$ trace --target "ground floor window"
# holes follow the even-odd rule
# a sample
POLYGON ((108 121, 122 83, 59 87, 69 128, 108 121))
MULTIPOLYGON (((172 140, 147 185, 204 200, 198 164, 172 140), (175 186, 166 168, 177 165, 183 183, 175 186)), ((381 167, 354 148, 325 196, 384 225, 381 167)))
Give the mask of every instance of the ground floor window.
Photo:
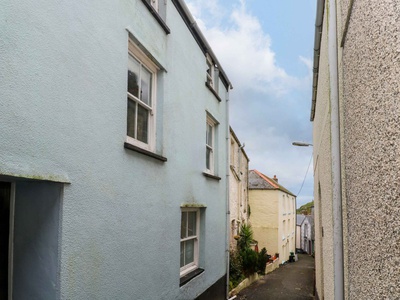
POLYGON ((199 243, 200 221, 200 216, 199 209, 193 209, 182 209, 181 214, 181 228, 180 251, 180 275, 182 276, 198 268, 199 254, 199 243))

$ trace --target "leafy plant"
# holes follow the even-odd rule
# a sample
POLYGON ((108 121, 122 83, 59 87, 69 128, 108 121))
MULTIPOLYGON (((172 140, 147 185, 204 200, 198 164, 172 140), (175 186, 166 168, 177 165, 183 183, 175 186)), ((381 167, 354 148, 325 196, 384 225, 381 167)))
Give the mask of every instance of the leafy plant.
POLYGON ((237 244, 239 251, 246 250, 244 249, 249 249, 251 244, 254 242, 253 237, 253 231, 250 225, 244 224, 242 224, 240 228, 239 238, 237 244))
POLYGON ((266 264, 269 259, 270 259, 271 255, 269 255, 268 256, 267 251, 265 247, 259 252, 258 257, 258 259, 257 272, 263 275, 265 274, 266 264))
POLYGON ((229 272, 229 281, 230 289, 232 289, 238 285, 245 277, 244 278, 242 263, 242 259, 238 251, 230 251, 229 272))
POLYGON ((245 276, 247 277, 256 272, 261 274, 265 274, 265 270, 267 262, 271 256, 267 254, 267 251, 265 247, 258 253, 251 248, 252 244, 257 243, 253 238, 253 231, 250 225, 242 224, 240 228, 239 234, 237 238, 237 251, 230 251, 230 265, 229 272, 230 280, 229 284, 231 289, 235 287, 243 280, 245 276))
POLYGON ((257 271, 258 263, 258 254, 253 250, 249 248, 248 248, 241 250, 240 253, 242 260, 243 272, 246 277, 256 272, 257 271))

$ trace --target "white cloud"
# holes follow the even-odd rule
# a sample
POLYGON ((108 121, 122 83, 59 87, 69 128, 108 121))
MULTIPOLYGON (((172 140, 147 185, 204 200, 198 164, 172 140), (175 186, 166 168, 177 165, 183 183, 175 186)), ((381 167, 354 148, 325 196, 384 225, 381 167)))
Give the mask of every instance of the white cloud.
POLYGON ((312 73, 313 61, 311 59, 301 56, 299 56, 300 61, 304 63, 308 69, 309 73, 312 73))
MULTIPOLYGON (((221 6, 221 0, 189 0, 188 6, 195 18, 197 23, 213 49, 234 87, 230 94, 230 123, 241 141, 246 143, 245 149, 250 159, 250 168, 255 168, 269 176, 277 175, 283 185, 294 193, 298 192, 303 181, 310 157, 311 152, 291 146, 292 140, 311 140, 311 125, 309 121, 308 104, 312 79, 312 60, 299 55, 298 61, 309 70, 307 76, 300 78, 289 75, 284 68, 280 67, 273 50, 271 37, 262 26, 261 22, 247 9, 245 0, 235 0, 230 3, 231 7, 221 6)), ((298 201, 298 207, 312 197, 312 166, 298 201)))
POLYGON ((201 3, 198 1, 191 1, 188 5, 196 19, 196 21, 206 37, 231 80, 235 88, 244 89, 252 89, 264 93, 273 93, 278 96, 284 94, 290 85, 296 84, 297 80, 286 73, 284 69, 278 66, 275 59, 275 54, 271 48, 271 39, 269 35, 264 32, 259 20, 246 10, 246 3, 242 0, 238 5, 234 6, 229 16, 229 23, 221 26, 221 18, 225 17, 221 11, 225 11, 218 6, 218 2, 215 0, 201 3))

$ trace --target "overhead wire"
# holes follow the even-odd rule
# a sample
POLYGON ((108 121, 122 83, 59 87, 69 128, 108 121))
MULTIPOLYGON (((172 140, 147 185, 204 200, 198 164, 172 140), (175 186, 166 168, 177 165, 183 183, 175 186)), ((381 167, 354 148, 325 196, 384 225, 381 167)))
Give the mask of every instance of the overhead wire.
POLYGON ((309 162, 306 173, 305 174, 302 184, 299 191, 296 196, 297 197, 299 196, 300 192, 301 192, 305 182, 309 169, 310 166, 313 158, 313 153, 311 153, 310 161, 309 162))

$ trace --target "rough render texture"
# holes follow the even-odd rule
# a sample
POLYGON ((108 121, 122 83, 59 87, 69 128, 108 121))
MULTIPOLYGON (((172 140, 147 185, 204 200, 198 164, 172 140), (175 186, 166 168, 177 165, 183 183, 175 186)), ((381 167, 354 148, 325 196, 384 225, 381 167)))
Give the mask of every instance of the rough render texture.
POLYGON ((229 191, 231 233, 230 240, 230 246, 232 249, 236 248, 237 241, 233 237, 238 233, 240 225, 248 222, 248 167, 249 161, 243 150, 240 148, 240 144, 233 135, 231 130, 230 139, 230 175, 229 184, 230 182, 229 191))
POLYGON ((227 150, 226 101, 219 102, 205 86, 206 59, 171 1, 167 1, 167 24, 172 30, 168 37, 140 0, 115 2, 101 1, 89 3, 74 0, 60 3, 24 1, 9 3, 0 7, 0 94, 1 118, 0 169, 2 173, 23 177, 58 175, 72 182, 64 188, 61 234, 60 289, 61 299, 133 299, 193 299, 226 274, 226 174, 227 150), (169 160, 165 163, 123 148, 126 131, 126 98, 128 47, 128 28, 167 71, 160 73, 157 138, 157 150, 169 160), (206 271, 183 287, 179 288, 180 218, 181 203, 194 203, 205 204, 200 253, 200 264, 206 271), (206 109, 220 122, 218 129, 220 137, 215 143, 219 151, 217 168, 221 181, 206 178, 202 173, 205 168, 205 137, 206 109))
POLYGON ((323 26, 323 34, 321 42, 319 78, 318 79, 318 90, 315 117, 313 124, 314 166, 314 171, 315 225, 315 253, 316 275, 316 290, 320 299, 333 299, 333 290, 334 286, 333 279, 333 254, 332 247, 333 243, 332 228, 332 206, 331 201, 332 197, 331 180, 331 162, 330 155, 331 151, 330 130, 330 116, 329 83, 327 41, 327 21, 325 16, 323 26))
MULTIPOLYGON (((400 209, 398 179, 400 174, 399 151, 399 79, 400 75, 399 58, 400 7, 396 1, 365 1, 355 0, 344 48, 339 48, 339 82, 341 127, 342 171, 344 240, 345 294, 346 299, 396 299, 400 297, 399 283, 400 273, 400 248, 399 217, 400 209)), ((325 10, 324 34, 322 40, 316 113, 314 124, 315 177, 316 283, 318 297, 326 299, 333 299, 333 278, 332 227, 331 184, 329 82, 327 54, 326 12, 325 10), (325 230, 322 238, 322 226, 325 230)), ((338 27, 339 43, 342 37, 350 1, 338 1, 338 27)))
POLYGON ((399 184, 400 172, 399 139, 400 135, 400 62, 400 3, 395 0, 378 1, 364 0, 356 0, 352 11, 349 29, 343 51, 344 138, 344 143, 348 236, 348 294, 350 299, 380 299, 385 298, 396 299, 400 297, 400 188, 399 184))

